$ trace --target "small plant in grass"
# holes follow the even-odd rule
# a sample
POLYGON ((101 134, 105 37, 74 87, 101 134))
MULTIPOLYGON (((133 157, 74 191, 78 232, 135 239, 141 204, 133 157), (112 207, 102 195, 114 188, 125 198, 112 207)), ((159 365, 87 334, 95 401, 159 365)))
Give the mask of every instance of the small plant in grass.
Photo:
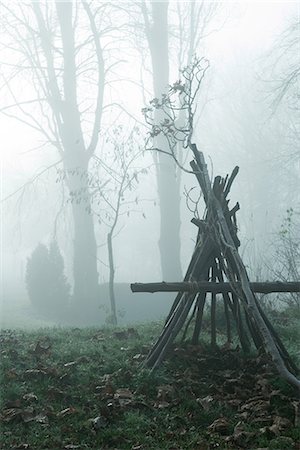
MULTIPOLYGON (((285 216, 280 229, 274 241, 274 265, 270 269, 275 279, 282 281, 299 281, 300 277, 300 243, 299 234, 300 212, 290 207, 286 211, 286 216, 285 216)), ((300 293, 291 293, 286 296, 279 297, 279 301, 286 304, 289 307, 294 307, 294 310, 298 309, 298 316, 300 309, 300 293)))

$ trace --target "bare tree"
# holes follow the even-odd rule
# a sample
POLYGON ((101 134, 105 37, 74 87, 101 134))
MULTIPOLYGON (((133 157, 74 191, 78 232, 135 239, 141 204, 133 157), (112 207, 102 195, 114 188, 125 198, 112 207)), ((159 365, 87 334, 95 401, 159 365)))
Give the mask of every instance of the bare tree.
MULTIPOLYGON (((179 186, 176 179, 176 169, 173 161, 166 157, 162 152, 154 156, 156 165, 157 188, 158 192, 160 209, 160 235, 159 244, 162 274, 164 280, 180 279, 182 277, 180 251, 180 197, 179 186)), ((169 83, 169 41, 168 18, 168 2, 151 2, 149 9, 144 2, 140 3, 144 20, 146 36, 150 51, 153 79, 153 92, 155 97, 159 98, 165 93, 169 83)), ((162 148, 165 144, 161 140, 161 136, 157 135, 155 146, 162 148)), ((155 110, 155 119, 159 123, 162 119, 162 112, 159 110, 155 110)))
POLYGON ((299 109, 298 103, 300 71, 299 47, 300 31, 300 21, 299 17, 295 17, 280 36, 277 41, 272 51, 272 69, 274 77, 272 81, 275 94, 274 98, 273 105, 276 108, 282 101, 287 100, 290 106, 299 109))
MULTIPOLYGON (((300 109, 299 105, 300 69, 300 54, 299 50, 300 36, 300 22, 299 15, 295 15, 292 19, 289 24, 283 32, 277 39, 267 59, 268 66, 265 70, 267 77, 268 84, 267 89, 270 99, 271 115, 272 120, 277 122, 281 128, 285 138, 285 145, 281 147, 280 158, 280 163, 286 170, 288 174, 287 183, 289 190, 286 196, 284 207, 288 207, 287 212, 299 209, 299 190, 298 188, 300 180, 300 153, 299 149, 300 137, 300 109)), ((287 228, 288 232, 280 234, 279 248, 277 252, 277 258, 281 264, 281 271, 295 277, 299 274, 294 266, 298 256, 297 241, 290 233, 291 228, 287 228)))
MULTIPOLYGON (((170 3, 166 1, 143 1, 139 5, 142 16, 142 23, 137 20, 142 30, 137 39, 137 46, 142 46, 142 53, 148 47, 150 59, 154 97, 159 100, 167 93, 171 78, 170 73, 170 67, 176 67, 177 74, 186 66, 191 63, 193 57, 206 35, 212 31, 207 28, 216 12, 216 5, 204 1, 196 2, 178 2, 170 3), (142 33, 146 39, 146 47, 141 43, 143 39, 142 33)), ((178 279, 182 278, 180 242, 180 214, 181 194, 180 190, 181 172, 173 160, 166 157, 163 151, 153 155, 156 168, 156 175, 160 212, 160 235, 159 244, 162 275, 165 280, 178 279)), ((163 149, 167 144, 162 141, 162 136, 158 134, 155 138, 155 147, 163 149)), ((155 109, 155 122, 159 123, 164 119, 162 110, 155 109)), ((178 109, 177 122, 184 122, 183 111, 178 109)), ((179 143, 176 152, 178 161, 183 157, 179 143)), ((144 65, 147 66, 146 58, 143 54, 144 65)))
MULTIPOLYGON (((44 143, 55 147, 62 162, 65 175, 64 180, 70 192, 87 188, 87 179, 83 175, 88 169, 90 161, 95 152, 98 143, 103 109, 103 100, 108 68, 105 64, 107 56, 103 48, 102 39, 105 33, 113 29, 112 25, 106 20, 108 4, 102 3, 96 6, 91 2, 84 0, 80 2, 62 2, 57 0, 53 3, 35 1, 28 3, 9 4, 1 2, 2 14, 1 18, 2 28, 6 34, 5 46, 18 56, 18 61, 5 66, 10 70, 9 75, 2 74, 2 86, 10 93, 11 103, 2 107, 1 112, 10 117, 16 118, 40 133, 44 139, 44 143), (18 90, 18 83, 22 78, 27 80, 30 94, 36 95, 31 99, 22 91, 18 90)), ((81 202, 72 202, 72 209, 74 232, 74 302, 78 304, 96 295, 98 283, 97 262, 97 250, 93 219, 81 202)), ((90 205, 90 196, 86 199, 90 205)))
POLYGON ((146 174, 149 170, 140 162, 144 151, 139 143, 140 139, 139 129, 135 125, 128 135, 121 125, 114 128, 107 139, 109 156, 104 159, 95 156, 94 160, 95 164, 91 169, 89 175, 89 187, 92 198, 92 203, 91 205, 94 216, 98 218, 98 223, 101 227, 103 223, 107 231, 106 240, 108 256, 109 280, 108 284, 111 309, 110 320, 111 325, 117 325, 117 305, 115 293, 115 274, 116 270, 114 246, 115 237, 119 234, 124 225, 124 221, 128 220, 129 216, 134 213, 140 212, 139 205, 140 200, 136 192, 137 185, 142 174, 146 174))
POLYGON ((264 71, 267 73, 268 91, 270 98, 271 110, 273 115, 279 115, 286 131, 288 150, 289 155, 287 160, 292 160, 293 164, 296 158, 299 166, 300 162, 299 143, 300 137, 299 118, 300 120, 299 96, 300 70, 300 54, 299 50, 300 34, 300 23, 299 16, 295 16, 291 21, 284 31, 278 38, 267 60, 269 67, 264 71))
MULTIPOLYGON (((286 216, 281 226, 280 231, 274 238, 273 243, 273 256, 274 260, 273 264, 269 269, 272 274, 279 280, 285 281, 288 280, 293 280, 298 281, 300 278, 300 251, 299 226, 299 221, 300 213, 292 209, 294 208, 288 208, 286 212, 286 216)), ((299 293, 291 293, 284 301, 289 306, 300 308, 300 297, 299 293)))

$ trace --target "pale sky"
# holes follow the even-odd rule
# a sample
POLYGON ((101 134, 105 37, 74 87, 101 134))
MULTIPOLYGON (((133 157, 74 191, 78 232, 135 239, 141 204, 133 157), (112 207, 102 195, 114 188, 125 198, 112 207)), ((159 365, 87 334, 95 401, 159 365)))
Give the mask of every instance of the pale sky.
MULTIPOLYGON (((228 65, 237 63, 237 58, 246 53, 256 56, 269 49, 277 36, 284 27, 289 17, 296 11, 300 12, 300 3, 293 1, 265 1, 254 0, 237 2, 231 1, 219 2, 224 9, 227 20, 221 30, 211 35, 208 41, 208 47, 209 57, 213 66, 218 70, 218 65, 222 71, 228 65)), ((31 151, 31 149, 40 145, 41 139, 38 135, 26 126, 12 119, 0 115, 1 143, 1 163, 4 180, 3 185, 4 196, 8 193, 6 189, 8 178, 13 174, 21 180, 29 176, 44 164, 55 161, 56 151, 51 152, 47 152, 47 157, 43 150, 31 151)))

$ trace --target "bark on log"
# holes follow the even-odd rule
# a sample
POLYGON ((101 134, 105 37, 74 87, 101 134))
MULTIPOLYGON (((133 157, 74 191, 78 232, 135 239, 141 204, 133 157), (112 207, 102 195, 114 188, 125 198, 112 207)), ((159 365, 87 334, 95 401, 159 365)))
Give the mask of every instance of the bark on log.
MULTIPOLYGON (((186 281, 184 282, 169 282, 147 283, 134 283, 130 285, 132 292, 147 292, 151 293, 158 292, 210 292, 215 294, 218 293, 228 293, 232 291, 230 283, 226 282, 190 282, 186 281)), ((277 281, 273 282, 250 282, 250 287, 253 292, 268 294, 266 293, 285 292, 300 292, 300 282, 284 282, 277 281)))

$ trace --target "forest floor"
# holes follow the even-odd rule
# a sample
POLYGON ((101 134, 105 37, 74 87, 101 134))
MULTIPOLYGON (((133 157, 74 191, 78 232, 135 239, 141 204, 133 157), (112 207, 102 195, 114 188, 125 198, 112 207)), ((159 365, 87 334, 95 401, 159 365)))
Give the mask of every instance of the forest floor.
MULTIPOLYGON (((79 329, 47 328, 34 331, 0 330, 1 359, 0 442, 0 450, 17 449, 39 450, 80 449, 157 450, 262 449, 295 450, 300 448, 299 397, 293 388, 278 377, 264 355, 243 356, 238 347, 220 348, 213 352, 204 341, 196 347, 186 344, 177 344, 161 368, 153 373, 142 367, 143 360, 160 332, 162 324, 157 323, 125 329, 79 329)), ((296 360, 299 341, 298 323, 289 321, 284 325, 281 317, 281 328, 285 342, 296 360)))

